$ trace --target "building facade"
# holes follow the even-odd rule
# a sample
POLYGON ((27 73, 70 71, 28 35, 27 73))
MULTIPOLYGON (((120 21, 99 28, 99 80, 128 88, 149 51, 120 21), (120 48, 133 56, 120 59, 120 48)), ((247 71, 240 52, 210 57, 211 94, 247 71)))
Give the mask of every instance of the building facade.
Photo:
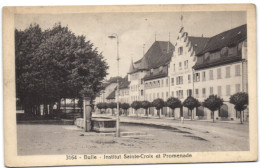
MULTIPOLYGON (((168 41, 155 41, 152 45, 140 60, 131 63, 128 75, 120 85, 119 102, 126 102, 130 104, 134 101, 141 101, 146 100, 151 102, 159 97, 165 101, 171 97, 175 97, 179 99, 183 102, 188 96, 193 96, 202 102, 210 95, 214 94, 220 96, 224 101, 224 105, 215 114, 215 119, 224 120, 235 120, 240 118, 239 113, 236 112, 233 105, 229 103, 229 99, 232 94, 243 91, 248 92, 247 61, 247 33, 246 24, 233 29, 220 33, 212 37, 196 37, 188 35, 184 30, 184 26, 180 28, 175 45, 168 41)), ((187 107, 182 109, 184 118, 203 119, 210 120, 213 116, 209 110, 201 106, 194 110, 193 117, 187 107)), ((162 115, 176 118, 180 118, 180 109, 176 109, 173 114, 169 108, 165 107, 162 111, 162 115)), ((148 114, 152 115, 157 115, 151 107, 148 114)), ((246 112, 244 117, 248 119, 248 112, 246 112)), ((130 114, 135 114, 134 110, 130 110, 130 114)))
MULTIPOLYGON (((181 27, 180 31, 178 32, 178 36, 176 41, 175 48, 176 49, 172 57, 171 62, 169 68, 169 75, 170 87, 169 92, 171 97, 175 97, 179 99, 183 102, 188 96, 192 96, 194 95, 193 90, 194 86, 193 81, 194 77, 193 74, 193 70, 192 68, 195 64, 197 59, 196 54, 200 52, 205 46, 209 38, 201 37, 197 37, 189 36, 187 32, 184 31, 184 27, 181 27)), ((184 118, 190 118, 191 114, 188 109, 184 107, 183 110, 183 114, 184 118)), ((180 109, 176 109, 173 115, 174 115, 175 119, 180 117, 180 109)))
MULTIPOLYGON (((238 113, 234 110, 234 105, 229 103, 230 96, 238 92, 248 92, 247 64, 247 30, 246 25, 243 25, 219 34, 210 38, 206 46, 201 52, 197 54, 197 61, 194 67, 195 72, 194 73, 195 78, 194 83, 194 89, 195 93, 194 95, 199 101, 203 101, 210 95, 217 95, 224 99, 224 105, 220 108, 219 112, 214 115, 215 119, 229 119, 234 120, 240 117, 238 113)), ((212 115, 210 111, 202 107, 200 108, 204 113, 204 118, 208 119, 212 119, 212 115)), ((246 113, 244 118, 248 118, 248 113, 246 113)))

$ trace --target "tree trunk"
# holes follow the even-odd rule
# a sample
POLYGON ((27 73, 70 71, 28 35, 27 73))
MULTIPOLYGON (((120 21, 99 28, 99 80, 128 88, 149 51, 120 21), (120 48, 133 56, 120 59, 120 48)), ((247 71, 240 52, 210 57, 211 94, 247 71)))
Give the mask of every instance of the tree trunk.
POLYGON ((213 119, 213 124, 215 122, 214 119, 214 111, 212 111, 213 119))
POLYGON ((66 114, 66 97, 64 100, 65 104, 64 103, 65 112, 66 114))
POLYGON ((74 100, 73 108, 74 114, 76 112, 75 107, 75 97, 74 100))
POLYGON ((191 109, 191 121, 193 117, 193 111, 191 109))
POLYGON ((37 115, 40 116, 41 115, 40 108, 40 104, 38 104, 37 107, 37 115))
POLYGON ((242 111, 240 111, 240 123, 243 124, 242 115, 242 111))
POLYGON ((43 114, 46 115, 48 114, 47 104, 45 103, 44 102, 43 114))
POLYGON ((60 111, 61 103, 61 99, 59 99, 57 105, 57 110, 60 111))
POLYGON ((148 109, 145 109, 146 116, 148 117, 148 109))
POLYGON ((52 117, 53 115, 53 108, 54 104, 52 103, 50 103, 49 108, 49 112, 52 117))
POLYGON ((158 111, 158 115, 160 119, 161 118, 160 111, 160 109, 156 110, 158 111))

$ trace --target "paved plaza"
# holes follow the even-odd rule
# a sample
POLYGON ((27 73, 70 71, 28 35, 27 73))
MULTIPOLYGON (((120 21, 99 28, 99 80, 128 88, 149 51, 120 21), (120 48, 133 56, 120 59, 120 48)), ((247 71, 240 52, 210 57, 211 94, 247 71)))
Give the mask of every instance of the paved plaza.
POLYGON ((83 130, 73 125, 69 125, 21 124, 17 124, 18 154, 21 155, 64 154, 88 154, 139 153, 174 152, 191 152, 224 151, 244 151, 249 150, 249 142, 248 123, 240 124, 236 123, 220 122, 214 123, 206 121, 185 121, 182 125, 179 120, 126 117, 121 117, 121 132, 132 132, 145 133, 140 136, 127 136, 119 138, 111 136, 102 136, 102 134, 94 132, 83 132, 83 130))

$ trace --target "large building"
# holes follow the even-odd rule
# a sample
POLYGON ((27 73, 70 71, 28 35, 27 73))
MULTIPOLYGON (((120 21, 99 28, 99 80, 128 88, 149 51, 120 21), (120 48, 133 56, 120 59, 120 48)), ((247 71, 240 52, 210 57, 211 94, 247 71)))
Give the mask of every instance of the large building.
MULTIPOLYGON (((247 62, 247 25, 243 25, 233 29, 223 32, 212 37, 208 40, 207 44, 202 51, 197 54, 197 61, 194 67, 193 67, 195 71, 194 76, 195 76, 194 85, 195 96, 199 101, 203 101, 207 97, 212 94, 220 96, 224 100, 224 104, 219 111, 215 116, 217 119, 226 118, 231 119, 235 119, 239 117, 239 116, 234 109, 234 105, 229 103, 229 99, 232 94, 243 91, 244 92, 248 92, 247 62)), ((212 118, 210 111, 202 107, 198 110, 204 111, 205 118, 210 119, 212 118)))
MULTIPOLYGON (((197 60, 196 54, 197 54, 202 51, 209 39, 210 38, 189 36, 187 32, 185 32, 184 27, 181 27, 178 33, 178 36, 175 45, 175 49, 176 49, 171 59, 171 62, 169 68, 169 82, 170 80, 169 92, 171 97, 175 97, 179 99, 183 102, 188 96, 192 96, 194 95, 193 90, 193 84, 194 78, 193 73, 194 73, 192 68, 195 64, 197 60)), ((191 113, 189 113, 188 109, 184 107, 183 110, 183 114, 184 118, 189 118, 191 117, 191 113)), ((180 117, 180 109, 176 109, 173 115, 174 115, 175 119, 180 117)))
MULTIPOLYGON (((179 29, 177 39, 173 46, 170 41, 155 41, 152 45, 140 60, 131 63, 128 76, 123 79, 120 87, 119 102, 126 102, 130 104, 134 101, 141 101, 146 100, 151 102, 159 97, 165 101, 170 97, 177 97, 183 102, 189 96, 193 96, 202 102, 210 95, 215 94, 224 99, 224 105, 220 108, 218 114, 214 116, 217 119, 225 119, 234 120, 240 117, 236 112, 233 105, 229 103, 229 98, 232 94, 243 91, 247 92, 248 88, 247 67, 247 26, 243 25, 218 34, 212 37, 203 37, 203 35, 199 37, 190 36, 187 31, 186 33, 183 26, 179 29)), ((204 119, 212 119, 213 116, 209 110, 201 106, 196 109, 192 116, 187 108, 183 108, 183 114, 184 118, 204 119)), ((161 113, 166 116, 180 118, 180 109, 177 109, 172 115, 170 108, 164 108, 161 113)), ((157 115, 151 107, 148 114, 152 115, 157 115)), ((134 110, 130 110, 130 114, 134 114, 134 110)), ((246 119, 248 115, 247 112, 245 117, 246 119)))

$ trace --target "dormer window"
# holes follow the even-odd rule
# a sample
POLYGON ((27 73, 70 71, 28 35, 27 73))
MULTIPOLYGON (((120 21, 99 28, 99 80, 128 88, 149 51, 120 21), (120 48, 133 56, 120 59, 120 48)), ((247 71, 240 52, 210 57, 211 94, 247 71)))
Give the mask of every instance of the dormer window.
POLYGON ((163 68, 163 66, 160 66, 159 69, 160 72, 163 68))
POLYGON ((183 55, 183 47, 179 47, 178 49, 178 53, 179 55, 183 55))

